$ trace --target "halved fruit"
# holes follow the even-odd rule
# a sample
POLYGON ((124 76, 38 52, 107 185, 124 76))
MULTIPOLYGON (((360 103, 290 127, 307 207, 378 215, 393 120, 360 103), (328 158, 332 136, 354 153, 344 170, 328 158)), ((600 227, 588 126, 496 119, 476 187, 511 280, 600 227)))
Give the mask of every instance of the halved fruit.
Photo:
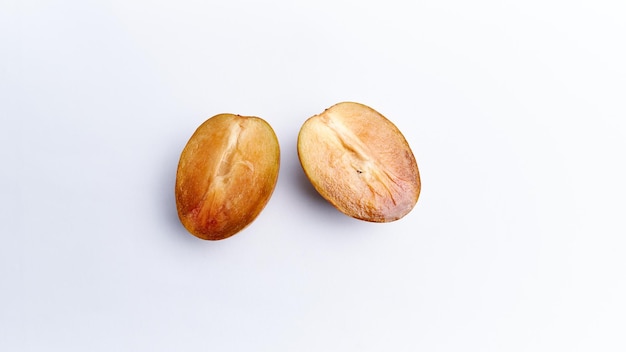
POLYGON ((273 130, 267 122, 257 117, 249 117, 230 114, 221 114, 208 119, 195 131, 182 152, 177 171, 175 193, 178 215, 183 225, 192 234, 204 240, 219 240, 232 236, 247 226, 258 216, 269 200, 276 184, 279 170, 280 156, 278 140, 273 130))
POLYGON ((397 220, 403 217, 413 209, 419 197, 421 185, 418 167, 414 156, 405 138, 395 125, 375 110, 362 104, 351 102, 343 102, 329 108, 323 112, 308 119, 303 125, 299 133, 297 146, 298 154, 303 170, 316 190, 328 201, 340 211, 354 218, 374 222, 388 222, 397 220))

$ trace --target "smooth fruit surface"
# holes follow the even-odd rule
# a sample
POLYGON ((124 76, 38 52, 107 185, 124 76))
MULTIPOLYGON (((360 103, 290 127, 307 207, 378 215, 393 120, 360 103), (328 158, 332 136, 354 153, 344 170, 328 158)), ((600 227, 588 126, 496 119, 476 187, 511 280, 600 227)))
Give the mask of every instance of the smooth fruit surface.
POLYGON ((175 193, 178 215, 183 225, 192 234, 205 240, 219 240, 232 236, 250 224, 259 214, 268 202, 275 187, 279 171, 280 155, 278 140, 271 126, 261 118, 226 114, 219 114, 209 119, 199 126, 182 151, 176 175, 175 193))
POLYGON ((355 218, 373 222, 388 222, 400 219, 412 210, 418 199, 421 187, 419 172, 415 158, 405 138, 395 125, 375 110, 362 104, 350 102, 343 102, 330 107, 322 113, 309 118, 303 125, 298 136, 298 154, 303 170, 317 191, 340 211, 355 218))

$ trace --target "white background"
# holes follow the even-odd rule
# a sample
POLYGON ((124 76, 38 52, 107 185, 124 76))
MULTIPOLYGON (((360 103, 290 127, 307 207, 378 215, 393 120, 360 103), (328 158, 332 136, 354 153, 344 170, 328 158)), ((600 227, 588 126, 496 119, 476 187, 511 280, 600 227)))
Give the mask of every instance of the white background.
POLYGON ((329 1, 0 1, 0 351, 626 351, 625 164, 626 136, 626 5, 621 1, 329 1), (296 135, 305 119, 342 100, 363 102, 385 115, 400 128, 414 151, 422 177, 422 194, 416 207, 403 220, 387 224, 370 224, 342 215, 315 193, 301 170, 296 153, 296 135), (179 154, 196 127, 212 115, 224 112, 261 116, 273 126, 281 144, 281 168, 276 190, 264 211, 246 230, 227 240, 208 243, 188 234, 177 219, 173 190, 179 154))

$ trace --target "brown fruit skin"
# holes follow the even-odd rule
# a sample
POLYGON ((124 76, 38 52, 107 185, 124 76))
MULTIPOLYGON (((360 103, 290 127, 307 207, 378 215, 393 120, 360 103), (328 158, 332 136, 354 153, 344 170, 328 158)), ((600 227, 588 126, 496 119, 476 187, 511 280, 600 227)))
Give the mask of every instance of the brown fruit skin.
POLYGON ((220 114, 210 118, 200 125, 190 139, 181 154, 176 176, 175 193, 178 215, 181 222, 189 232, 199 238, 207 240, 219 240, 227 238, 237 233, 247 226, 258 216, 269 200, 277 182, 280 160, 280 153, 278 140, 271 126, 261 118, 226 114, 220 114))
POLYGON ((327 109, 322 113, 309 118, 302 126, 298 136, 297 149, 302 168, 314 187, 323 197, 344 214, 359 219, 372 222, 390 222, 400 219, 410 212, 418 201, 421 185, 418 167, 413 154, 405 138, 396 126, 375 110, 365 105, 352 102, 341 102, 327 109))

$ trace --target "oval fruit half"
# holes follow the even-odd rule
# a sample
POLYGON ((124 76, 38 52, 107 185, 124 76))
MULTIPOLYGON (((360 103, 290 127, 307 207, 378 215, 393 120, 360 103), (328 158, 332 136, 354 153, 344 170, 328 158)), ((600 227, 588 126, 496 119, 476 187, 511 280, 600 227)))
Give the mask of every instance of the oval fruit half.
POLYGON ((395 125, 375 110, 365 105, 352 102, 343 102, 329 108, 323 112, 308 119, 301 128, 297 141, 298 154, 303 170, 314 187, 322 196, 339 210, 349 216, 370 222, 388 222, 397 220, 403 217, 413 209, 419 197, 421 185, 418 167, 414 156, 405 138, 395 125))
POLYGON ((270 199, 277 181, 280 159, 279 143, 271 126, 261 118, 242 116, 231 114, 220 114, 210 118, 198 127, 182 151, 176 175, 175 193, 178 215, 183 225, 192 234, 204 240, 219 240, 227 238, 237 233, 250 224, 260 213, 270 199))

